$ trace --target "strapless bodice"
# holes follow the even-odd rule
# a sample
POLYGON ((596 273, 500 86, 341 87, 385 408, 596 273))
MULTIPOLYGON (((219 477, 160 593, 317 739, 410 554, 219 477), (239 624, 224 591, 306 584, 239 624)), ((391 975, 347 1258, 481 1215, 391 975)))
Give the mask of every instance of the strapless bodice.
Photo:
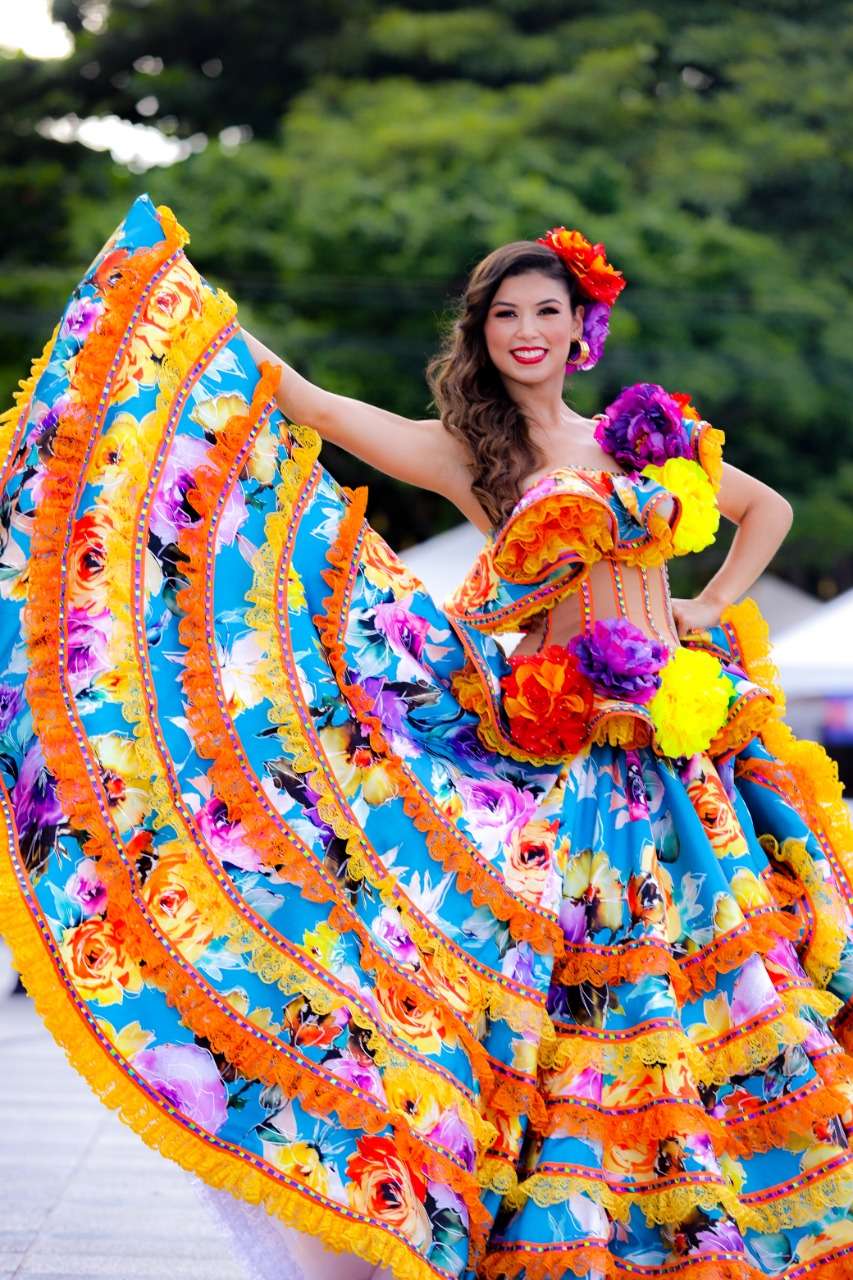
POLYGON ((444 606, 451 616, 478 630, 491 633, 517 630, 573 593, 579 592, 579 624, 592 614, 629 617, 644 631, 651 625, 646 615, 647 591, 659 597, 664 611, 660 618, 669 643, 675 635, 668 613, 667 575, 660 571, 670 557, 699 550, 712 543, 719 521, 715 495, 719 483, 722 434, 700 419, 684 420, 685 456, 671 457, 662 465, 648 465, 630 473, 570 466, 556 469, 527 487, 502 528, 492 531, 472 568, 444 606), (589 588, 590 568, 605 560, 611 572, 597 575, 601 588, 589 588))
POLYGON ((668 756, 688 756, 713 746, 718 754, 734 748, 768 710, 769 697, 747 681, 724 628, 679 640, 671 608, 666 561, 711 544, 720 521, 715 497, 720 483, 722 434, 700 419, 684 397, 670 398, 658 387, 640 385, 619 397, 640 405, 635 417, 611 414, 607 423, 620 471, 565 465, 530 484, 501 528, 491 532, 471 571, 444 606, 467 652, 466 666, 453 683, 459 701, 479 717, 481 737, 489 746, 521 759, 555 760, 590 743, 606 741, 628 747, 650 744, 668 756), (494 633, 530 631, 508 663, 494 642, 494 633), (670 436, 655 433, 661 421, 656 405, 667 403, 670 436))

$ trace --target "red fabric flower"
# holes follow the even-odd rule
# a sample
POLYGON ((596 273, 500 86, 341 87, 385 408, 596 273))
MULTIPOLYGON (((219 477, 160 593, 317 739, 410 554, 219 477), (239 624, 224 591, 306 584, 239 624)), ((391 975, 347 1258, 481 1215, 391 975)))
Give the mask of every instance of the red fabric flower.
POLYGON ((692 404, 690 395, 682 393, 670 393, 671 399, 675 402, 684 418, 694 421, 700 420, 700 415, 692 404))
POLYGON ((607 262, 604 247, 601 243, 592 244, 584 238, 580 232, 561 227, 550 230, 544 238, 539 238, 538 242, 550 248, 560 256, 568 268, 577 279, 584 295, 612 306, 626 283, 621 273, 607 262))
POLYGON ((536 654, 510 658, 511 674, 500 681, 504 694, 503 707, 509 723, 511 737, 520 746, 533 755, 550 757, 575 754, 584 743, 588 734, 588 723, 593 704, 594 691, 591 682, 579 671, 577 661, 560 646, 553 645, 536 654))

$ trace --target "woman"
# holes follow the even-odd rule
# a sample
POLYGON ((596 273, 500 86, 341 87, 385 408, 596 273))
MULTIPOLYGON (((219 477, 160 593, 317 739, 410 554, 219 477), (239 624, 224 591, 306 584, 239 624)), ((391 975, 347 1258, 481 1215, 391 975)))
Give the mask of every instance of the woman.
POLYGON ((314 388, 249 338, 259 382, 229 308, 188 267, 174 222, 138 204, 78 291, 8 433, 6 575, 9 671, 21 671, 21 630, 32 667, 24 700, 19 676, 8 684, 10 850, 1 880, 5 926, 46 1020, 88 1077, 145 1137, 205 1179, 284 1221, 264 1264, 272 1274, 443 1276, 683 1275, 701 1277, 842 1276, 853 1254, 850 1060, 842 1049, 851 994, 851 840, 821 751, 785 731, 753 611, 720 613, 763 569, 788 527, 790 510, 770 489, 720 462, 720 438, 684 397, 641 383, 589 422, 562 403, 564 374, 596 361, 622 280, 602 251, 565 229, 496 251, 474 271, 449 347, 432 371, 441 420, 416 422, 314 388), (446 494, 487 536, 483 553, 442 613, 363 520, 363 495, 345 495, 317 464, 315 431, 393 475, 446 494), (711 541, 720 510, 740 526, 724 566, 696 601, 669 601, 665 561, 711 541), (508 660, 492 636, 521 629, 526 635, 508 660))

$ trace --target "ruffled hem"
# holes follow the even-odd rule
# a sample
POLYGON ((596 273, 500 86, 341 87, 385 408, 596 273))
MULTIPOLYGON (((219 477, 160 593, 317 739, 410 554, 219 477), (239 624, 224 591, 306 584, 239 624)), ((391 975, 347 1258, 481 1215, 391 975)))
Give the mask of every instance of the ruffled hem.
MULTIPOLYGON (((742 1254, 707 1252, 692 1258, 658 1264, 653 1267, 620 1262, 603 1242, 586 1241, 575 1245, 512 1245, 490 1252, 477 1273, 482 1280, 513 1280, 523 1272, 526 1280, 562 1280, 568 1272, 582 1278, 594 1274, 605 1280, 705 1280, 767 1280, 767 1273, 753 1267, 742 1254)), ((848 1280, 853 1266, 853 1245, 824 1258, 817 1258, 777 1273, 778 1280, 848 1280)))
POLYGON ((378 1226, 353 1211, 321 1199, 312 1189, 283 1184, 286 1180, 255 1157, 250 1160, 235 1154, 224 1141, 183 1126, 166 1104, 148 1099, 141 1081, 119 1066, 110 1045, 102 1040, 85 1009, 71 1002, 65 984, 58 982, 56 968, 18 884, 12 857, 13 836, 5 789, 0 789, 5 821, 0 849, 0 911, 4 936, 11 949, 13 961, 45 1025, 96 1095, 151 1148, 217 1189, 225 1190, 252 1205, 260 1205, 289 1225, 319 1238, 332 1253, 353 1252, 373 1265, 389 1267, 400 1280, 435 1280, 435 1269, 397 1234, 378 1226))

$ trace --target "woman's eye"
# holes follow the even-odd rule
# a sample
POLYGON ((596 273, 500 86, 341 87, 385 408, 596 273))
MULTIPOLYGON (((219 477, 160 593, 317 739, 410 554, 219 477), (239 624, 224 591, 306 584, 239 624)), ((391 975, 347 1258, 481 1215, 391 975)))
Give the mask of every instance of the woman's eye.
POLYGON ((544 315, 557 314, 558 312, 558 308, 551 306, 540 309, 540 314, 544 315))
POLYGON ((515 313, 511 310, 501 310, 495 313, 497 318, 511 318, 515 313))

